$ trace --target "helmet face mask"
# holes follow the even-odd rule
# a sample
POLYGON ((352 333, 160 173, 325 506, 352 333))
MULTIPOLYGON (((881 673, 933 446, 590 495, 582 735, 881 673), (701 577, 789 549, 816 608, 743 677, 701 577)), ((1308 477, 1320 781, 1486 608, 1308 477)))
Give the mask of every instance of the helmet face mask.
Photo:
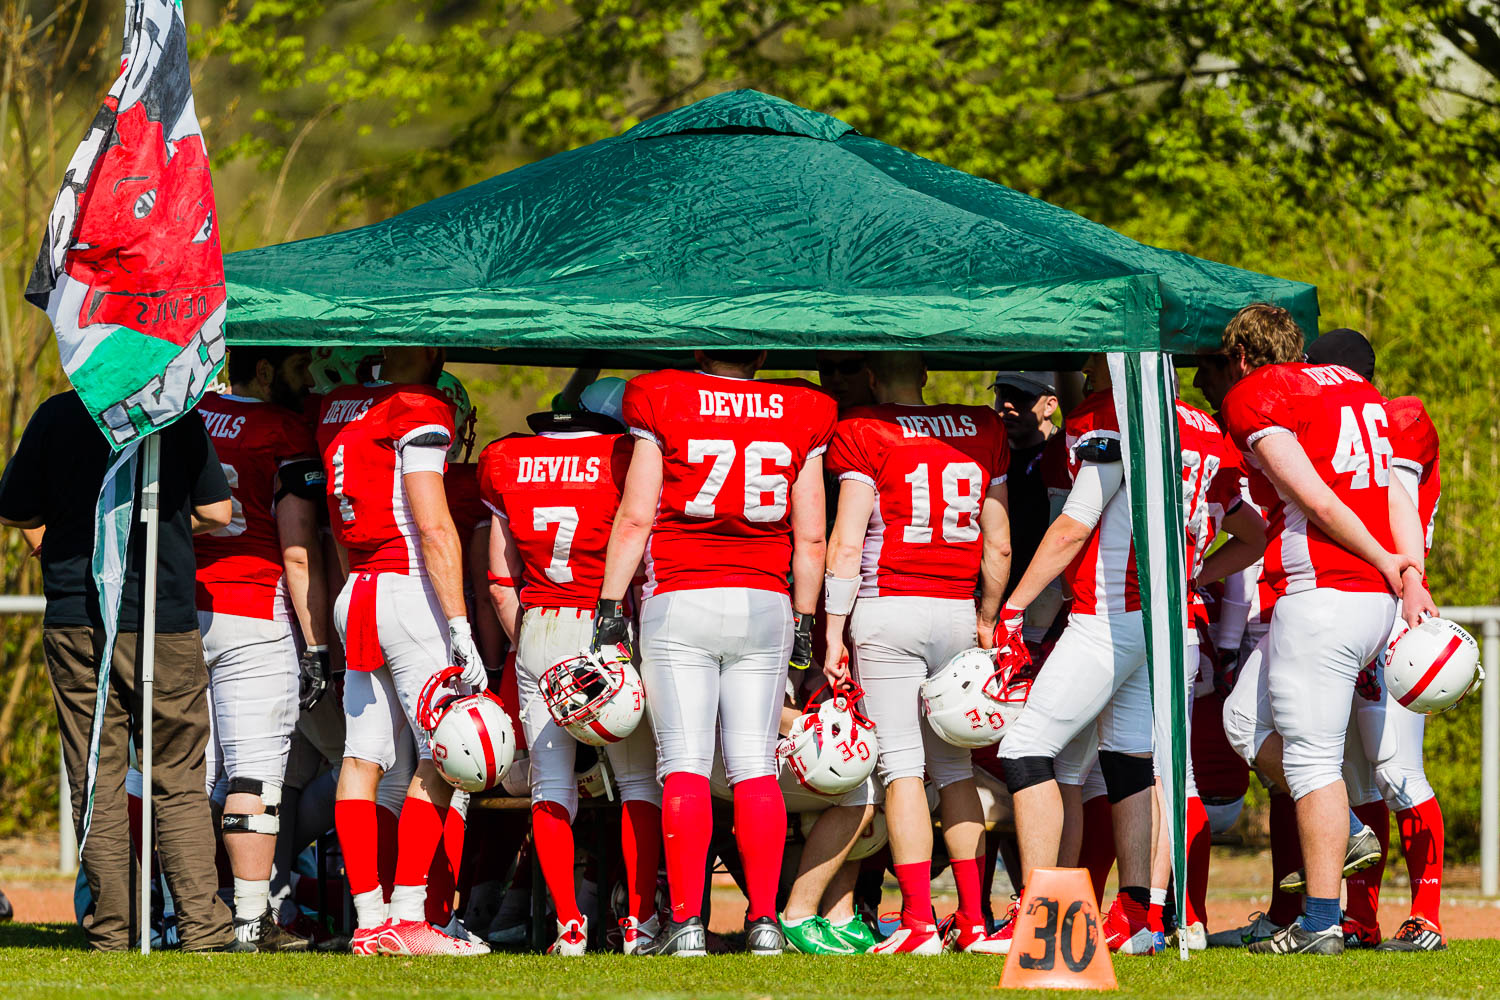
POLYGON ((608 653, 586 652, 562 661, 545 672, 539 682, 540 692, 554 721, 580 742, 597 747, 622 740, 634 731, 644 715, 644 687, 623 646, 608 653))
POLYGON ((874 770, 878 754, 874 725, 855 707, 861 692, 856 691, 837 694, 793 720, 790 733, 778 743, 777 754, 803 786, 820 795, 836 796, 844 794, 864 782, 874 770))

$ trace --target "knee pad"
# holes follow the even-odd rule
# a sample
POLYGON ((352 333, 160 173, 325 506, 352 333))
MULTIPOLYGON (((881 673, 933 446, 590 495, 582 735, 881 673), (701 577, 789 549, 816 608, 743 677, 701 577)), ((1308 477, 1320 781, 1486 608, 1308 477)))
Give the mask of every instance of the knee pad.
POLYGON ((224 812, 221 821, 221 829, 224 834, 239 833, 257 833, 275 836, 279 831, 279 808, 281 801, 281 786, 275 783, 241 777, 231 777, 228 782, 227 795, 250 794, 260 798, 264 807, 264 813, 252 814, 224 812))
POLYGON ((1133 795, 1151 788, 1154 783, 1154 765, 1151 757, 1137 757, 1113 751, 1100 750, 1099 765, 1104 778, 1108 798, 1111 804, 1116 804, 1133 795))
POLYGON ((1055 780, 1053 758, 1042 756, 1029 756, 1017 758, 1002 758, 1007 786, 1012 795, 1035 785, 1055 780))

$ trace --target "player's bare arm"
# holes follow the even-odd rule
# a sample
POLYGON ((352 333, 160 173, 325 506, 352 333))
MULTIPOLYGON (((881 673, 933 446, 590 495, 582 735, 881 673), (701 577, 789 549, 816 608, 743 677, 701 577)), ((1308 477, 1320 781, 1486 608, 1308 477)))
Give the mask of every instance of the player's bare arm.
POLYGON ((492 515, 489 532, 487 588, 491 602, 500 623, 513 645, 518 641, 522 611, 516 582, 522 577, 523 566, 518 549, 506 519, 492 515))
POLYGON ((423 557, 431 584, 443 614, 450 619, 467 616, 463 593, 463 568, 459 538, 449 509, 441 473, 430 471, 415 471, 403 475, 403 484, 418 532, 423 557))
POLYGON ((859 587, 861 553, 876 500, 875 490, 867 483, 854 479, 845 479, 840 485, 838 503, 833 530, 826 544, 825 591, 825 631, 827 648, 823 669, 830 682, 841 685, 847 681, 849 674, 843 639, 845 626, 859 587))
POLYGON ((980 567, 980 584, 981 588, 976 627, 978 645, 982 648, 992 648, 1004 590, 1009 578, 1011 563, 1011 547, 1009 523, 1008 488, 1004 482, 988 487, 980 512, 979 523, 983 546, 980 567))
POLYGON ((1409 556, 1387 552, 1354 513, 1321 478, 1294 435, 1288 433, 1267 434, 1254 443, 1252 450, 1263 472, 1281 494, 1297 504, 1311 521, 1334 541, 1378 570, 1394 593, 1400 595, 1402 588, 1401 578, 1406 568, 1418 564, 1409 556))
POLYGON ((1425 564, 1425 534, 1415 499, 1417 491, 1417 475, 1402 467, 1393 465, 1388 494, 1392 537, 1398 553, 1413 560, 1413 565, 1403 568, 1399 593, 1402 602, 1401 616, 1409 627, 1415 627, 1424 617, 1437 615, 1437 608, 1424 582, 1425 564))
POLYGON ((1268 523, 1248 502, 1237 505, 1223 517, 1220 526, 1230 537, 1203 560, 1197 583, 1203 583, 1225 579, 1254 565, 1263 555, 1268 543, 1268 523))
POLYGON ((288 495, 279 500, 276 507, 277 534, 280 541, 287 588, 305 644, 309 647, 326 647, 330 627, 327 589, 323 577, 323 553, 318 528, 318 511, 314 502, 300 496, 288 495))
MULTIPOLYGON (((501 666, 505 632, 492 604, 485 604, 481 599, 476 605, 474 625, 476 640, 481 656, 489 669, 497 669, 501 666)), ((485 523, 474 528, 471 543, 467 550, 468 564, 466 568, 469 586, 476 596, 488 593, 489 556, 492 534, 491 524, 485 523)))
MULTIPOLYGON (((218 502, 202 505, 195 505, 191 512, 192 533, 196 535, 211 532, 229 525, 233 517, 232 500, 227 498, 218 502)), ((16 526, 25 527, 32 527, 36 525, 28 523, 16 526)))
POLYGON ((794 614, 794 646, 790 664, 802 670, 811 665, 811 629, 826 560, 826 511, 822 456, 816 456, 807 460, 792 485, 790 517, 793 537, 793 550, 791 562, 792 584, 791 602, 794 614))
POLYGON ((661 492, 663 473, 662 452, 655 442, 637 437, 619 506, 616 512, 606 553, 606 562, 600 600, 622 601, 644 555, 661 492))

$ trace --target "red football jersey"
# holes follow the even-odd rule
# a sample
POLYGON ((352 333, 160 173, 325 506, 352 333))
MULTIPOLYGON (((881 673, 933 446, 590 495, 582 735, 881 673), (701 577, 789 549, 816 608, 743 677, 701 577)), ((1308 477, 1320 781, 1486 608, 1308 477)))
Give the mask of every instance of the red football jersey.
POLYGON ((1293 433, 1319 475, 1387 550, 1391 547, 1388 500, 1392 447, 1385 401, 1368 381, 1344 366, 1297 363, 1261 367, 1234 386, 1226 397, 1222 412, 1233 443, 1240 449, 1251 472, 1253 496, 1267 499, 1271 537, 1265 559, 1265 578, 1278 595, 1322 587, 1351 592, 1387 592, 1389 588, 1377 569, 1337 544, 1314 525, 1296 503, 1280 495, 1260 470, 1251 447, 1265 436, 1278 433, 1293 433))
POLYGON ((978 517, 987 488, 1006 480, 1010 452, 1004 427, 993 410, 981 406, 886 404, 852 408, 838 424, 828 452, 828 469, 840 479, 862 482, 876 491, 876 504, 867 530, 861 562, 860 597, 911 596, 972 599, 979 576, 982 547, 978 517))
POLYGON ((403 450, 418 444, 447 450, 454 436, 452 404, 436 389, 428 386, 377 383, 337 388, 324 397, 317 437, 328 479, 328 505, 334 538, 349 552, 351 572, 392 572, 417 575, 425 573, 418 533, 405 496, 403 450))
POLYGON ((1239 498, 1239 459, 1238 454, 1209 414, 1179 400, 1176 404, 1178 420, 1184 514, 1186 529, 1186 564, 1190 579, 1194 577, 1217 533, 1222 517, 1239 498))
POLYGON ((624 399, 624 419, 632 434, 655 442, 663 453, 663 484, 657 513, 646 551, 644 597, 675 590, 737 587, 787 592, 792 548, 790 513, 791 487, 807 461, 824 453, 838 417, 834 400, 800 380, 782 382, 724 377, 703 373, 665 370, 636 377, 629 382, 624 399))
POLYGON ((1424 542, 1427 552, 1432 548, 1436 511, 1440 500, 1439 437, 1423 403, 1417 397, 1405 396, 1390 400, 1385 406, 1389 419, 1394 464, 1407 467, 1417 472, 1419 479, 1417 506, 1424 530, 1424 542))
POLYGON ((257 399, 208 392, 197 406, 231 488, 232 520, 228 526, 194 537, 197 568, 196 603, 198 610, 270 620, 288 620, 288 610, 280 595, 284 568, 274 511, 277 473, 281 466, 294 459, 317 458, 316 442, 299 414, 257 399))
POLYGON ((507 521, 523 567, 519 598, 524 607, 594 608, 602 584, 607 545, 634 444, 628 435, 570 431, 508 436, 485 447, 479 462, 479 490, 488 509, 507 521))

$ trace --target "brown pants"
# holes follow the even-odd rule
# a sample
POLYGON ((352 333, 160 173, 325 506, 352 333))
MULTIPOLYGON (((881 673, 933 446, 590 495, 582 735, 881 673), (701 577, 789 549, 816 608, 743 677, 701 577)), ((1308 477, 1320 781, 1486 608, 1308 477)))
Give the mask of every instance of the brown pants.
MULTIPOLYGON (((209 732, 207 677, 198 631, 157 635, 153 692, 152 793, 156 850, 175 904, 183 950, 208 950, 227 943, 232 937, 228 909, 216 894, 215 839, 209 802, 205 792, 205 753, 209 732)), ((131 841, 125 786, 129 740, 140 741, 138 634, 129 631, 118 636, 113 655, 108 697, 102 729, 92 820, 82 859, 93 898, 93 910, 82 919, 89 945, 99 950, 126 950, 139 940, 137 864, 131 841)), ((98 666, 104 632, 86 627, 60 627, 44 631, 44 649, 52 684, 72 796, 74 825, 81 830, 98 666)))

